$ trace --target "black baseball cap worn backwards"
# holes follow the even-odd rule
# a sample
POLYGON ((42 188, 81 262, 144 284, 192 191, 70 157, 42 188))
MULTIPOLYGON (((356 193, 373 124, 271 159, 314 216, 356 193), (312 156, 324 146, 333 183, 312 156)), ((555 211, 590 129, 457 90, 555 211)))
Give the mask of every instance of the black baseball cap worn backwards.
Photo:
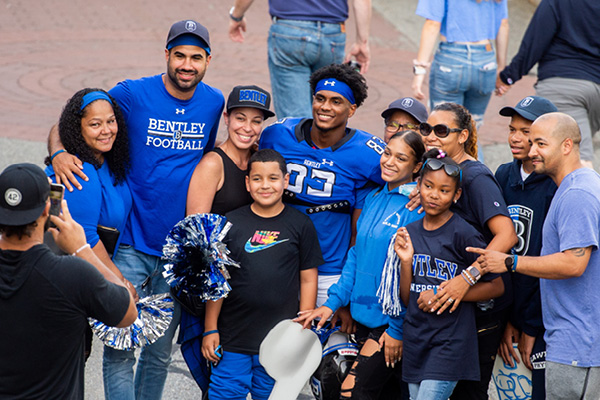
POLYGON ((512 117, 515 113, 526 119, 531 121, 535 121, 539 117, 544 114, 558 111, 555 105, 548 99, 538 96, 528 96, 523 99, 514 107, 504 107, 498 113, 503 116, 512 117))
POLYGON ((228 97, 226 108, 228 114, 231 109, 244 107, 260 109, 263 112, 265 119, 275 115, 270 109, 271 96, 269 92, 255 85, 249 85, 245 86, 238 86, 234 87, 228 97))
POLYGON ((33 164, 25 163, 8 166, 0 175, 0 224, 10 226, 20 226, 30 224, 40 217, 46 205, 50 190, 50 185, 47 177, 41 168, 33 164))

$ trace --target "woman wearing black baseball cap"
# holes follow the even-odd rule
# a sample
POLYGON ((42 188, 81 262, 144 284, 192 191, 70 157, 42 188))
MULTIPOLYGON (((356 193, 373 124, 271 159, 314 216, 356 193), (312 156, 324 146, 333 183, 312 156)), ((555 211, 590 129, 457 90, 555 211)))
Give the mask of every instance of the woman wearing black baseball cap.
MULTIPOLYGON (((228 133, 228 139, 203 157, 194 170, 188 190, 186 215, 201 213, 214 213, 222 215, 230 211, 251 203, 252 199, 246 189, 245 181, 247 173, 248 162, 261 134, 264 120, 275 115, 270 109, 271 96, 269 92, 255 85, 234 87, 229 95, 223 116, 228 133)), ((204 318, 204 304, 199 305, 190 298, 182 297, 172 293, 182 306, 182 312, 180 324, 180 337, 184 337, 186 343, 192 341, 194 347, 202 344, 203 338, 196 334, 194 326, 199 318, 204 318)), ((184 358, 188 356, 185 349, 191 346, 182 346, 184 358)), ((212 340, 215 335, 206 336, 212 340)), ((195 358, 194 353, 190 357, 195 358)))
POLYGON ((269 108, 271 99, 270 93, 259 87, 253 86, 237 86, 233 88, 228 98, 226 109, 223 115, 228 134, 228 139, 203 157, 196 167, 192 176, 188 191, 186 214, 205 213, 211 212, 223 215, 227 212, 247 204, 251 204, 251 198, 245 187, 245 180, 248 161, 254 148, 261 134, 264 120, 275 115, 269 108))

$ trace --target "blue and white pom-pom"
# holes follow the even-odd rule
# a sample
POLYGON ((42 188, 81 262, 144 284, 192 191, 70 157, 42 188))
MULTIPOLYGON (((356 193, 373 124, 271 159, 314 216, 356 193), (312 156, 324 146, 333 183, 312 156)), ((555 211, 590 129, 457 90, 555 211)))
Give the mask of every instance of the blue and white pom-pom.
POLYGON ((99 321, 92 318, 87 319, 93 331, 105 345, 120 350, 132 350, 136 348, 140 348, 153 343, 161 337, 162 337, 168 328, 173 317, 173 300, 167 293, 150 296, 140 299, 136 305, 138 312, 138 317, 133 324, 125 328, 110 327, 99 321))
POLYGON ((239 265, 228 256, 229 252, 225 244, 221 242, 231 227, 231 223, 227 222, 224 216, 207 213, 191 215, 176 224, 166 238, 166 243, 163 247, 163 259, 167 260, 163 274, 166 280, 177 294, 186 294, 199 297, 203 300, 217 300, 227 296, 231 289, 227 281, 230 277, 226 267, 231 266, 239 267, 239 265))
POLYGON ((400 278, 401 272, 400 267, 400 261, 394 249, 396 235, 395 233, 392 237, 388 246, 387 255, 382 273, 380 285, 377 292, 378 301, 382 306, 384 314, 395 317, 399 316, 402 310, 402 306, 400 298, 400 278))

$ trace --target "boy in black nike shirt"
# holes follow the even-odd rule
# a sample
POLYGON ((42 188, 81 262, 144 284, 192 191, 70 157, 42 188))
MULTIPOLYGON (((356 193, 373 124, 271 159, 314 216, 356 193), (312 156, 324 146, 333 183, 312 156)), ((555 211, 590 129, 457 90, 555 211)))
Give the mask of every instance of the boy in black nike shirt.
POLYGON ((249 392, 255 400, 268 399, 274 382, 258 361, 259 346, 266 335, 281 320, 295 317, 299 312, 311 310, 315 307, 317 288, 317 268, 323 261, 315 228, 307 216, 282 202, 283 191, 287 187, 289 178, 284 158, 275 150, 263 149, 254 154, 249 161, 246 186, 254 201, 251 205, 240 208, 227 214, 227 218, 233 225, 225 241, 230 249, 232 258, 239 262, 241 267, 230 269, 232 290, 227 298, 207 303, 202 351, 205 358, 218 364, 212 371, 209 393, 210 400, 245 400, 249 392), (218 347, 222 346, 222 357, 216 355, 218 347))

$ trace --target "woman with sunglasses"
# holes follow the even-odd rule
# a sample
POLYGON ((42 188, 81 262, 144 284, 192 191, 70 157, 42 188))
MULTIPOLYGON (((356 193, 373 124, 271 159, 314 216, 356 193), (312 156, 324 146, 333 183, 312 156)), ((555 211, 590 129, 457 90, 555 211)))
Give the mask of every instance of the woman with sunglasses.
POLYGON ((399 229, 394 247, 401 264, 400 290, 402 301, 409 306, 404 323, 404 334, 403 379, 408 382, 411 400, 447 400, 459 380, 479 380, 478 356, 474 349, 477 344, 473 301, 485 300, 503 292, 501 277, 488 274, 476 285, 471 265, 478 257, 464 249, 472 243, 484 244, 483 237, 478 231, 451 209, 461 196, 462 169, 441 150, 430 150, 421 170, 419 184, 421 203, 425 212, 424 218, 399 229), (464 302, 450 314, 434 315, 418 306, 419 301, 431 298, 442 284, 452 278, 464 280, 470 289, 463 298, 464 302))
POLYGON ((381 398, 383 390, 387 391, 394 387, 395 398, 409 398, 406 389, 400 391, 405 397, 399 395, 397 387, 401 381, 402 333, 403 311, 399 311, 393 316, 384 314, 378 295, 389 242, 398 228, 421 218, 420 214, 405 207, 409 199, 408 194, 415 188, 414 179, 420 170, 422 157, 425 151, 420 135, 413 131, 401 131, 391 137, 380 159, 381 177, 387 183, 382 187, 373 189, 366 197, 364 207, 358 220, 356 243, 350 250, 339 281, 330 287, 326 303, 311 313, 298 318, 307 328, 315 318, 320 318, 319 327, 323 326, 329 317, 339 308, 350 304, 351 314, 358 324, 355 336, 361 348, 359 355, 342 385, 340 398, 369 399, 381 398), (382 346, 385 351, 379 351, 382 346))
MULTIPOLYGON (((484 236, 487 248, 508 253, 517 242, 517 237, 500 188, 491 171, 483 164, 477 160, 477 135, 474 119, 465 107, 454 103, 443 103, 433 108, 427 123, 420 125, 420 131, 427 149, 439 148, 459 164, 462 170, 462 195, 451 208, 484 236)), ((504 296, 490 301, 479 303, 476 312, 476 322, 478 331, 481 378, 480 382, 460 382, 455 389, 454 399, 487 399, 487 389, 496 353, 502 336, 510 302, 510 281, 503 279, 505 286, 504 296)), ((432 305, 422 304, 423 308, 429 308, 443 312, 449 308, 454 312, 469 289, 469 285, 459 276, 441 284, 440 289, 433 299, 432 305)))

